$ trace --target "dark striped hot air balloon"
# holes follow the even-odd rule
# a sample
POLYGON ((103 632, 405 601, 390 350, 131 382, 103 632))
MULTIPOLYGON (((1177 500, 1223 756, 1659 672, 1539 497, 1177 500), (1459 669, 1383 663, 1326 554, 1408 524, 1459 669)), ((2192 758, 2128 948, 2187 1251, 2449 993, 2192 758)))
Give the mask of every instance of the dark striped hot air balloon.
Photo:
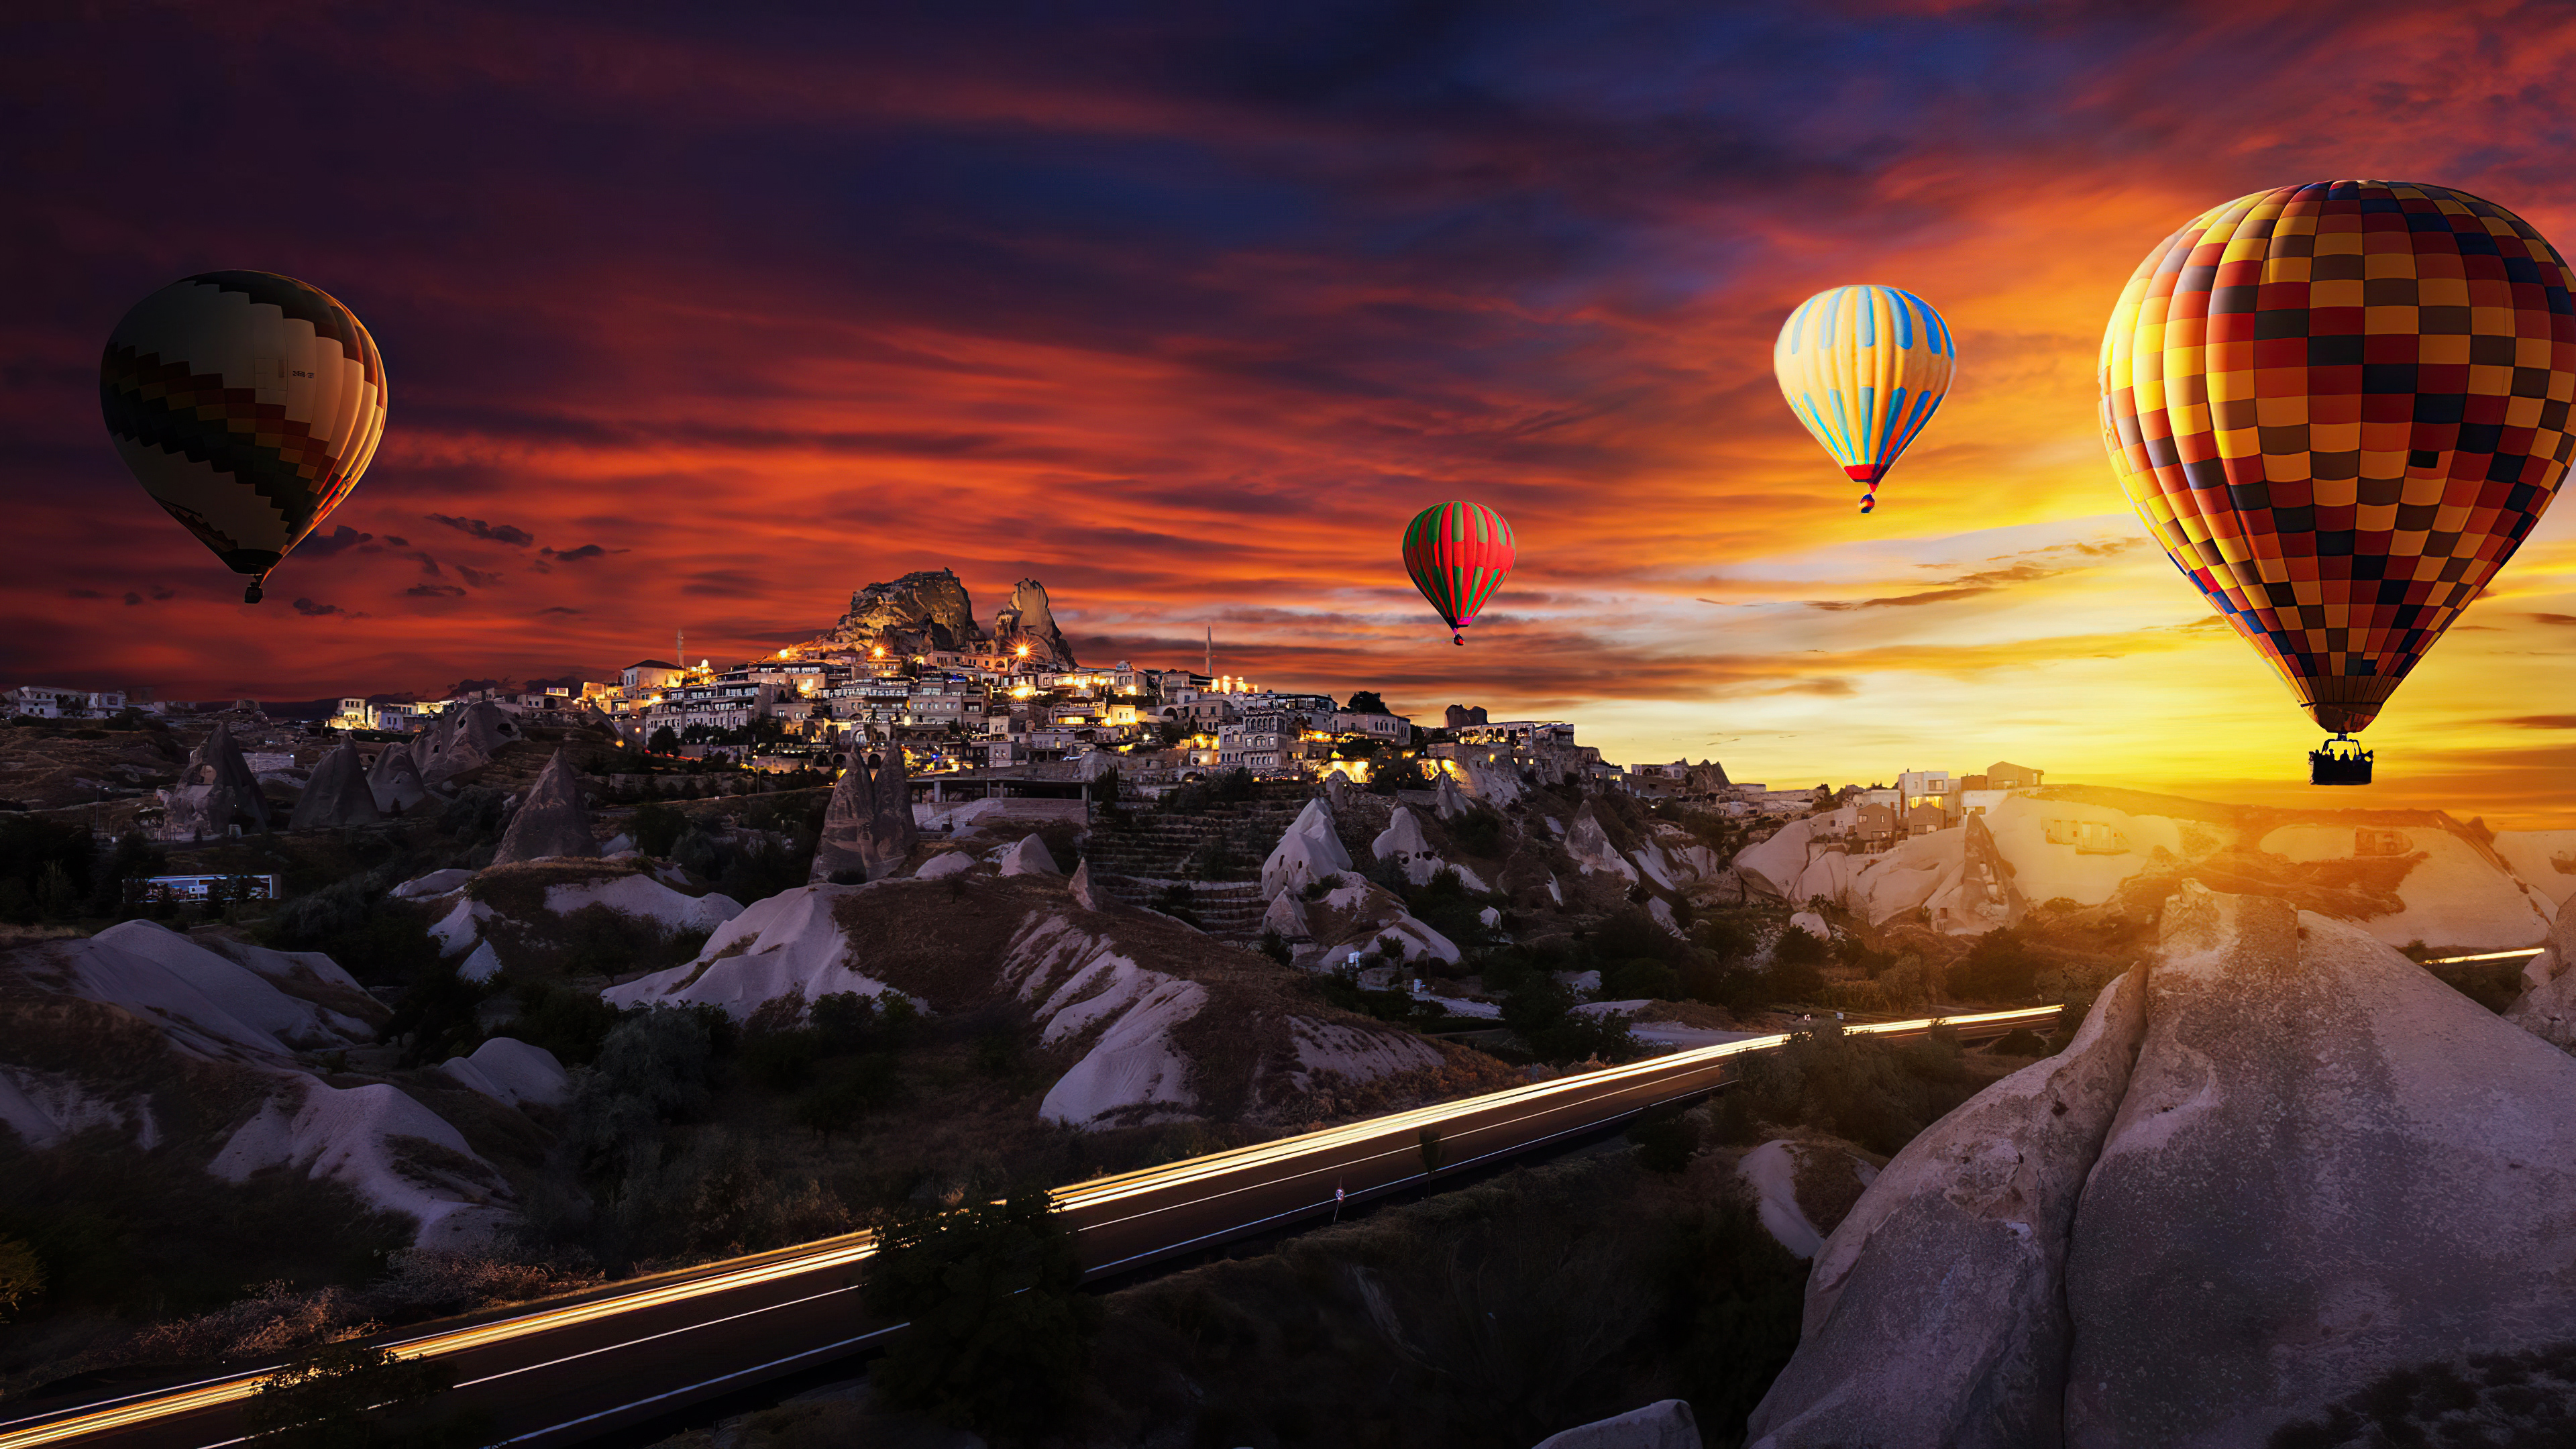
POLYGON ((2554 498, 2576 447, 2569 420, 2576 384, 2576 275, 2534 227, 2493 202, 2431 184, 2338 180, 2274 188, 2211 208, 2156 245, 2136 270, 2109 321, 2100 356, 2101 422, 2113 467, 2136 510, 2179 571, 2283 678, 2300 707, 2338 738, 2310 757, 2316 783, 2366 783, 2370 758, 2345 738, 2369 725, 2398 686, 2511 557, 2554 498))
POLYGON ((1409 523, 1403 537, 1403 559, 1414 583, 1453 631, 1453 643, 1463 646, 1463 631, 1504 580, 1516 560, 1510 525, 1494 510, 1474 502, 1454 501, 1426 508, 1409 523))
POLYGON ((101 376, 102 414, 120 455, 147 492, 234 571, 251 577, 244 599, 259 602, 265 576, 348 495, 364 472, 382 436, 386 410, 385 371, 371 336, 345 305, 305 283, 269 272, 223 271, 187 277, 144 298, 118 323, 106 347, 101 376))

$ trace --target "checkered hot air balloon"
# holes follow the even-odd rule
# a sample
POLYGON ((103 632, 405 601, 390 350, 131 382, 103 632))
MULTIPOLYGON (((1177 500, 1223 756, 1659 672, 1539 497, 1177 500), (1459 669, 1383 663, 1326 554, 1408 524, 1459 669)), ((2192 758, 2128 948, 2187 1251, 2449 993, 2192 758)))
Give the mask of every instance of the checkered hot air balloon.
POLYGON ((2536 229, 2495 203, 2432 184, 2342 180, 2281 187, 2214 206, 2157 245, 2137 268, 2108 323, 2100 356, 2101 421, 2110 460, 2129 499, 2176 567, 2283 678, 2310 717, 2340 737, 2367 727, 2400 683, 2527 538, 2556 493, 2576 444, 2567 428, 2576 388, 2576 275, 2536 229))
POLYGON ((374 340, 348 309, 326 293, 294 279, 261 271, 221 271, 187 277, 146 297, 121 319, 107 345, 101 371, 101 408, 118 452, 147 492, 235 572, 251 576, 245 601, 259 602, 265 576, 344 499, 360 480, 382 436, 386 410, 385 376, 374 340))
POLYGON ((1874 511, 1876 486, 1938 408, 1951 383, 1956 361, 1955 341, 1943 318, 1920 298, 1900 289, 1876 285, 1847 285, 1815 294, 1791 313, 1775 344, 1774 367, 1782 393, 1799 419, 1863 489, 1858 508, 1864 515, 1874 511))
POLYGON ((1453 631, 1453 643, 1463 647, 1463 630, 1506 578, 1516 558, 1511 528, 1496 511, 1474 502, 1452 501, 1425 509, 1413 518, 1403 536, 1403 559, 1414 583, 1453 631))

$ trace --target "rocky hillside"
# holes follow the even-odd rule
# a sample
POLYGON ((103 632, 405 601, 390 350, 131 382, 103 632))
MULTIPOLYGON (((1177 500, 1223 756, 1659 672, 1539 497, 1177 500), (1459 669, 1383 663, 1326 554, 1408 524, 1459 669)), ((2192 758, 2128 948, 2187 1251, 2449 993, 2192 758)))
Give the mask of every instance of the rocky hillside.
POLYGON ((2544 937, 2576 882, 2575 832, 2495 833, 2428 811, 2295 811, 2233 807, 2127 791, 2065 785, 2012 796, 1962 827, 1911 838, 1877 855, 1846 849, 1842 838, 1854 821, 1851 807, 1792 822, 1739 854, 1733 863, 1750 889, 1796 905, 1822 899, 1872 924, 1914 919, 1949 934, 1977 934, 2020 921, 2050 901, 2100 906, 2132 884, 2154 892, 2186 878, 2222 891, 2278 895, 2314 912, 2354 922, 2382 942, 2472 951, 2527 947, 2544 937))
POLYGON ((1911 1142, 1881 1172, 1814 1260, 1801 1348, 1749 1422, 1750 1442, 1775 1449, 1863 1442, 2203 1446, 2261 1444, 2302 1423, 2323 1426, 2341 1402, 2428 1373, 2473 1383, 2482 1364, 2576 1338, 2576 1247, 2576 1060, 2450 991, 2360 926, 2274 898, 2220 894, 2186 881, 2163 908, 2155 955, 2103 993, 2071 1045, 1987 1090, 1911 1142))

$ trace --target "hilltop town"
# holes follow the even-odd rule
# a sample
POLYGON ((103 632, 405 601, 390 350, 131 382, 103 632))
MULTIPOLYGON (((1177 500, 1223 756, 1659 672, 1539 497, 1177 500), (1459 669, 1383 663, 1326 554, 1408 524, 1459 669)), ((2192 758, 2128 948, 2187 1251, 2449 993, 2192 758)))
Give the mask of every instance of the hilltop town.
MULTIPOLYGON (((1728 1102, 1637 1123, 1637 1153, 1566 1168, 1580 1220, 1654 1222, 1612 1253, 1642 1283, 1661 1272, 1648 1249, 1708 1195, 1752 1202, 1723 1256, 1819 1256, 1871 1172, 1989 1084, 2084 1055, 2162 940, 2217 899, 2267 899, 2342 952, 2415 977, 2489 1051, 2576 1049, 2576 831, 2497 831, 2435 811, 2265 810, 2069 783, 2005 760, 1972 772, 1897 768, 1891 784, 1770 788, 1709 762, 1617 765, 1559 720, 1499 720, 1465 703, 1415 720, 1363 687, 1336 699, 1199 669, 1082 665, 1032 580, 984 625, 944 570, 869 586, 815 639, 728 668, 645 658, 606 680, 287 704, 170 702, 24 686, 0 748, 0 1140, 24 1186, 0 1200, 0 1270, 18 1253, 20 1333, 0 1359, 0 1393, 115 1371, 185 1377, 200 1365, 834 1234, 895 1214, 1085 1180, 1780 1031, 1806 1066, 1753 1068, 1728 1102), (2025 1009, 2031 1026, 1980 1048, 1843 1035, 1843 1023, 2025 1009)), ((1759 1372, 1707 1399, 1741 1418, 1795 1339, 1795 1293, 1716 1288, 1760 1322, 1759 1372)), ((1736 1350, 1724 1334, 1637 1357, 1638 1385, 1669 1385, 1736 1350)), ((1551 1423, 1641 1393, 1586 1383, 1551 1423)))

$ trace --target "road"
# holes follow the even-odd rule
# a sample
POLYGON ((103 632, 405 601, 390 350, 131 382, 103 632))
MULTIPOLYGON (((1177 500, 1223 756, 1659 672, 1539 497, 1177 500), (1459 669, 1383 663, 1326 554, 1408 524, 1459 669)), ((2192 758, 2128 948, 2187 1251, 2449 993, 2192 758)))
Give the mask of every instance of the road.
MULTIPOLYGON (((901 1326, 867 1320, 854 1285, 874 1242, 864 1232, 638 1280, 384 1342, 398 1353, 442 1358, 457 1374, 453 1400, 488 1411, 507 1445, 563 1445, 860 1351, 901 1326)), ((1787 1038, 1765 1035, 1350 1124, 1063 1188, 1053 1198, 1074 1227, 1089 1277, 1112 1276, 1332 1213, 1337 1189, 1354 1202, 1424 1185, 1426 1130, 1437 1135, 1440 1174, 1458 1173, 1603 1129, 1657 1105, 1698 1097, 1722 1083, 1738 1056, 1778 1048, 1787 1038)), ((273 1365, 0 1421, 0 1448, 205 1449, 239 1441, 241 1405, 273 1365)), ((1948 1024, 1973 1040, 2055 1020, 2055 1006, 1948 1018, 1948 1024)), ((1933 1021, 1855 1025, 1854 1032, 1902 1039, 1926 1034, 1933 1021)))

